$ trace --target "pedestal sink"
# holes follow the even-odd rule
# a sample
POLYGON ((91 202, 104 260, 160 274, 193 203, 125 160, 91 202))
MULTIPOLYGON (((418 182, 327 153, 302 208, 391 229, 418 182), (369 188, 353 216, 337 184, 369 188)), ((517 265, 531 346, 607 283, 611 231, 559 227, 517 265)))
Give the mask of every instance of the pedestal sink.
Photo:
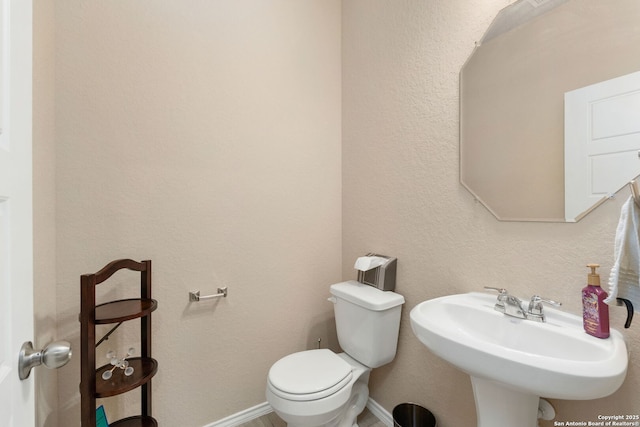
POLYGON ((621 334, 612 328, 609 339, 600 339, 584 333, 581 317, 552 308, 545 308, 546 322, 537 322, 508 316, 495 310, 496 296, 473 292, 442 297, 422 302, 411 310, 410 317, 413 332, 429 350, 471 376, 477 412, 477 427, 536 427, 539 397, 575 400, 597 399, 612 394, 621 386, 626 375, 628 360, 626 345, 621 334))

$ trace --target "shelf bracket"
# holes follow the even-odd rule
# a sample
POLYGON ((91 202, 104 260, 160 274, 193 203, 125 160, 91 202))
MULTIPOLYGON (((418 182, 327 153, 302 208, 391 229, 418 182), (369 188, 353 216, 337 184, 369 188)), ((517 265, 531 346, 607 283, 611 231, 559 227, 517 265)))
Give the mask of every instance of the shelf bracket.
POLYGON ((120 322, 115 326, 103 337, 97 342, 95 346, 96 348, 103 342, 109 339, 109 337, 117 328, 121 326, 123 322, 120 322))

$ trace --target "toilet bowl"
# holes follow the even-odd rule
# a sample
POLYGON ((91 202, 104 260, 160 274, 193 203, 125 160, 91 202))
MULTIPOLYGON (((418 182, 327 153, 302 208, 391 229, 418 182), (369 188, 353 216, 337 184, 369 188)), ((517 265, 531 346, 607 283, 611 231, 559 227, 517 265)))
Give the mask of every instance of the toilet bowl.
POLYGON ((332 296, 329 300, 334 304, 338 340, 345 353, 337 354, 328 349, 309 350, 291 354, 275 362, 269 371, 266 390, 267 400, 277 414, 291 427, 351 427, 356 425, 357 416, 362 412, 368 401, 368 382, 371 369, 384 365, 392 361, 396 352, 401 310, 405 298, 391 291, 385 291, 354 281, 333 284, 330 288, 332 296))
POLYGON ((291 354, 275 363, 270 370, 267 385, 267 399, 278 416, 293 427, 301 426, 352 427, 355 423, 357 417, 365 407, 368 399, 368 382, 370 369, 356 361, 344 353, 337 354, 327 349, 318 349, 291 354))

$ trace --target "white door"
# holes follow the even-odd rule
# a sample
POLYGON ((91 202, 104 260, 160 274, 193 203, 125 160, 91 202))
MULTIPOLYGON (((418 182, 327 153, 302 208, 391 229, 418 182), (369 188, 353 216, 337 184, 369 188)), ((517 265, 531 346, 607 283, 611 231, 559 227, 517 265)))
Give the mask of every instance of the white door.
POLYGON ((637 72, 565 93, 565 216, 567 221, 574 220, 617 191, 640 174, 640 72, 637 72))
POLYGON ((32 193, 31 139, 32 127, 32 90, 32 5, 30 0, 0 0, 0 49, 0 126, 2 130, 0 136, 0 427, 35 427, 34 384, 33 375, 23 381, 19 380, 18 369, 18 355, 23 342, 33 340, 32 193))

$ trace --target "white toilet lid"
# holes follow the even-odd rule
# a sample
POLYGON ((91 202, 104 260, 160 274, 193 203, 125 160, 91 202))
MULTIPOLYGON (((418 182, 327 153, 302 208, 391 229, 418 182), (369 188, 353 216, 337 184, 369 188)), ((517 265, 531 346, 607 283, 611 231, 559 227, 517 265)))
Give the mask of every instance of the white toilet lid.
POLYGON ((338 391, 352 379, 352 368, 350 364, 328 349, 318 349, 294 353, 285 357, 274 363, 269 372, 268 379, 272 386, 288 395, 297 395, 299 399, 306 400, 312 395, 316 398, 325 397, 338 391), (315 396, 318 392, 321 396, 315 396))

